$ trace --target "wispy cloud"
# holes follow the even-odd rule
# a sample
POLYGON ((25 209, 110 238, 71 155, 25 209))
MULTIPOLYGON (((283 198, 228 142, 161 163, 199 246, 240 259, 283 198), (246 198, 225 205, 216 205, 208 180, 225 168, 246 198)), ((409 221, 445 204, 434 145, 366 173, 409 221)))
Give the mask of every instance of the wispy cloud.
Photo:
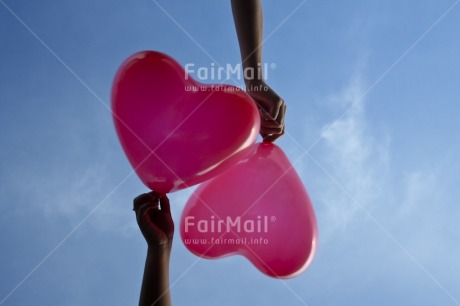
MULTIPOLYGON (((336 230, 346 228, 360 209, 356 202, 360 203, 365 206, 369 206, 379 193, 379 187, 385 176, 389 158, 388 150, 389 144, 389 138, 387 134, 379 138, 371 128, 366 117, 364 99, 362 99, 364 91, 364 82, 360 76, 355 76, 350 83, 338 93, 333 93, 325 99, 325 104, 343 111, 351 106, 350 111, 341 119, 325 125, 322 130, 323 143, 320 147, 320 156, 319 161, 322 165, 349 193, 355 201, 346 196, 342 190, 328 178, 321 181, 320 186, 322 191, 320 196, 321 216, 327 226, 322 233, 323 239, 336 230)), ((314 150, 313 155, 318 156, 318 151, 314 150)))
MULTIPOLYGON (((33 173, 28 174, 32 182, 37 182, 28 186, 28 196, 34 199, 34 208, 44 217, 50 219, 62 218, 68 221, 71 226, 79 222, 107 196, 124 177, 116 176, 112 178, 113 170, 109 162, 104 163, 94 163, 83 165, 71 171, 63 167, 56 167, 48 172, 46 180, 40 180, 42 173, 36 173, 36 177, 30 177, 33 173)), ((111 196, 102 203, 88 221, 92 229, 103 231, 111 231, 130 236, 137 235, 139 231, 132 212, 132 201, 138 194, 149 191, 142 184, 134 172, 128 180, 111 196)), ((192 187, 169 195, 173 217, 178 225, 181 213, 186 202, 196 187, 192 187)), ((15 189, 19 189, 21 185, 19 175, 15 189)), ((122 172, 127 175, 126 171, 122 172)))
POLYGON ((452 244, 452 225, 458 220, 454 215, 460 210, 450 207, 440 180, 443 176, 442 162, 433 162, 429 168, 421 166, 407 171, 390 165, 390 136, 375 129, 375 125, 371 125, 365 111, 365 100, 360 100, 364 88, 362 78, 353 78, 351 83, 338 93, 330 95, 326 100, 328 105, 346 108, 352 104, 350 112, 338 121, 324 125, 322 135, 323 139, 320 147, 314 150, 313 155, 328 174, 323 179, 317 180, 315 188, 319 190, 317 199, 318 215, 321 241, 336 250, 335 245, 347 240, 346 237, 353 236, 353 240, 359 241, 358 246, 352 244, 354 253, 343 256, 343 250, 339 250, 342 261, 352 265, 339 266, 350 277, 350 269, 358 278, 366 277, 368 283, 378 283, 378 278, 393 277, 398 279, 394 286, 406 286, 407 292, 419 292, 416 282, 427 282, 423 285, 438 294, 455 301, 455 291, 443 285, 452 278, 451 269, 441 266, 439 259, 442 258, 443 265, 453 267, 458 266, 456 259, 458 252, 458 246, 452 244), (372 215, 375 226, 370 222, 362 222, 370 219, 366 216, 372 215))

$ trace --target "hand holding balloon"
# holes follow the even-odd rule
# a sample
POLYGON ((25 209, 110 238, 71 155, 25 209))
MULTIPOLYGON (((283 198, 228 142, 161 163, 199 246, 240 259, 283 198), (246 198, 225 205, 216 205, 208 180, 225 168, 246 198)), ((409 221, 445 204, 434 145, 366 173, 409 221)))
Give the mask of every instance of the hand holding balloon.
POLYGON ((272 142, 285 134, 285 121, 286 105, 283 99, 271 88, 263 81, 247 82, 247 93, 255 100, 261 116, 261 124, 260 133, 264 142, 272 142))
POLYGON ((174 226, 170 212, 169 201, 166 195, 161 195, 154 192, 143 194, 134 199, 134 209, 139 227, 148 244, 148 249, 139 303, 142 306, 152 305, 163 306, 171 306, 171 300, 169 286, 169 263, 174 231, 174 226))
POLYGON ((136 213, 136 218, 140 229, 147 242, 149 247, 165 247, 171 249, 174 232, 174 224, 171 217, 169 200, 165 194, 161 195, 154 192, 148 192, 150 193, 142 194, 134 199, 134 210, 136 213))

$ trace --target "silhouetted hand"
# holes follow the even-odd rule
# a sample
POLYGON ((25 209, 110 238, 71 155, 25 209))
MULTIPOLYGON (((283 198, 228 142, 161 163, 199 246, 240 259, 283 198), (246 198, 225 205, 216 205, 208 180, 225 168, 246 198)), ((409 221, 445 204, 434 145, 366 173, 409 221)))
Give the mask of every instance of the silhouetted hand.
POLYGON ((171 217, 169 200, 165 194, 161 195, 153 191, 148 193, 140 195, 134 199, 134 209, 139 227, 146 240, 149 247, 153 247, 164 246, 171 247, 174 233, 174 224, 171 217))
POLYGON ((283 99, 277 95, 275 91, 268 86, 264 81, 258 81, 247 84, 246 92, 255 100, 261 116, 261 124, 260 133, 264 142, 272 142, 285 134, 285 121, 286 105, 283 99))

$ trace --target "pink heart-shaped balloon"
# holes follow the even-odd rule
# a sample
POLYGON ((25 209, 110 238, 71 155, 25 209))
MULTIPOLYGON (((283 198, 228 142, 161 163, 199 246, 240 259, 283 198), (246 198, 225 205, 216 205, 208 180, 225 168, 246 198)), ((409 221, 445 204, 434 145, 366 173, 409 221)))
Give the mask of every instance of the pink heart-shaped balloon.
POLYGON ((252 262, 259 270, 269 276, 279 278, 288 278, 297 276, 305 270, 311 262, 315 254, 317 242, 317 226, 315 214, 307 192, 295 170, 282 150, 274 144, 263 143, 254 145, 247 149, 247 157, 228 171, 201 185, 192 195, 186 205, 181 218, 181 238, 185 245, 192 253, 205 258, 218 258, 234 254, 242 255, 252 262))
POLYGON ((239 160, 238 153, 255 142, 260 128, 260 116, 253 100, 241 89, 228 85, 208 85, 199 83, 191 78, 175 60, 164 54, 153 51, 144 51, 132 55, 122 64, 117 73, 112 88, 112 107, 114 120, 119 139, 129 161, 144 184, 151 189, 164 193, 178 190, 205 181, 228 169, 239 160))

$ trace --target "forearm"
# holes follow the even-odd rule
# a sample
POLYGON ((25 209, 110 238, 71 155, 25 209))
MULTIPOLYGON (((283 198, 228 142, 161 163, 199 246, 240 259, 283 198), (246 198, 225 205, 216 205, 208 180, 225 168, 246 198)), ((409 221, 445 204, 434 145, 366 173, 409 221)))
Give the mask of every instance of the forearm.
POLYGON ((260 0, 231 0, 234 20, 239 43, 243 67, 245 69, 254 69, 254 79, 245 79, 246 83, 249 83, 263 81, 262 76, 262 53, 263 31, 263 14, 260 0))
POLYGON ((153 305, 158 306, 167 306, 171 305, 171 300, 169 288, 169 262, 171 249, 167 247, 154 247, 156 248, 148 247, 143 280, 139 303, 140 306, 149 306, 153 305))

